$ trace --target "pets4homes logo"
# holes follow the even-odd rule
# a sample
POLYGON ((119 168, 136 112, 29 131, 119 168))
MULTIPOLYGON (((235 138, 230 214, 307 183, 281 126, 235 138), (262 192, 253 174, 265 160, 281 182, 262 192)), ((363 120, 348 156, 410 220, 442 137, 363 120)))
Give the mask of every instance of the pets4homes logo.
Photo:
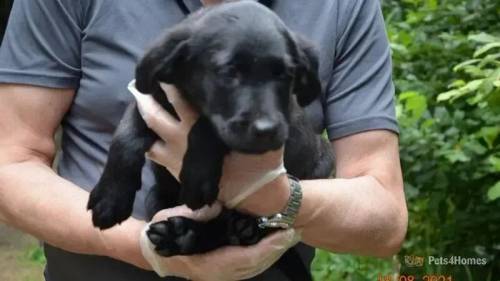
POLYGON ((424 265, 425 259, 423 256, 419 256, 411 255, 409 256, 404 256, 404 264, 409 267, 421 267, 424 265))
POLYGON ((422 267, 426 261, 430 265, 455 265, 464 266, 462 265, 471 266, 485 266, 488 262, 487 258, 475 257, 450 256, 443 257, 439 256, 429 256, 425 258, 422 256, 409 255, 411 256, 404 256, 404 264, 408 267, 422 267))

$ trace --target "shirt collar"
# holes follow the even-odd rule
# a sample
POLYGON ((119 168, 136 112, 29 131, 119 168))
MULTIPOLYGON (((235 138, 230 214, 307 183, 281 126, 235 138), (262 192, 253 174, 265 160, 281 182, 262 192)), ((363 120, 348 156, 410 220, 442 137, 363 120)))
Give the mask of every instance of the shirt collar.
MULTIPOLYGON (((201 0, 183 0, 183 1, 190 12, 193 12, 197 10, 203 6, 201 0)), ((259 1, 257 0, 251 0, 254 1, 259 1)))
POLYGON ((202 7, 202 4, 200 0, 183 0, 183 1, 190 12, 193 12, 197 10, 202 7))

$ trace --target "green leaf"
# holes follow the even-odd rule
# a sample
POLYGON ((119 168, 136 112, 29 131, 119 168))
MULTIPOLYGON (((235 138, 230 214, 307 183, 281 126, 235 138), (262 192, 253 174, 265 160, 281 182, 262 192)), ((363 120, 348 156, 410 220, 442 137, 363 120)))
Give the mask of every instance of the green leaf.
POLYGON ((488 161, 491 165, 495 172, 500 172, 500 157, 490 156, 488 160, 488 161))
POLYGON ((492 54, 489 54, 484 57, 480 59, 479 58, 480 62, 478 65, 478 67, 482 68, 490 64, 493 65, 499 65, 500 63, 499 58, 500 60, 500 52, 492 54))
POLYGON ((495 200, 499 198, 500 198, 500 182, 499 180, 496 184, 489 188, 487 195, 488 199, 491 201, 495 200))
POLYGON ((467 150, 479 155, 481 155, 487 152, 487 148, 482 145, 481 144, 480 142, 476 140, 472 140, 465 143, 464 146, 467 150))
POLYGON ((485 53, 494 48, 500 48, 500 42, 493 42, 495 43, 490 43, 483 46, 474 52, 473 57, 477 57, 480 56, 485 53))
POLYGON ((453 81, 449 86, 448 84, 448 88, 458 88, 463 86, 467 83, 464 80, 460 79, 453 81))
POLYGON ((451 98, 456 97, 460 95, 460 91, 455 89, 453 90, 449 90, 451 91, 444 92, 438 95, 437 100, 439 102, 450 100, 451 98))
POLYGON ((481 85, 483 83, 484 79, 475 79, 477 80, 472 80, 462 87, 442 93, 438 95, 437 100, 438 102, 450 100, 452 101, 472 92, 477 90, 481 85))
POLYGON ((403 92, 399 95, 399 99, 402 101, 406 100, 413 97, 420 95, 418 92, 414 91, 405 91, 407 92, 403 92))
POLYGON ((401 93, 399 97, 400 101, 404 101, 406 110, 410 111, 412 113, 412 117, 415 119, 420 119, 427 108, 427 101, 425 97, 419 93, 414 91, 410 91, 402 93, 401 93))
POLYGON ((427 119, 422 123, 421 127, 422 129, 426 129, 429 128, 434 125, 435 121, 434 119, 427 119))
POLYGON ((457 65, 453 68, 453 71, 456 72, 463 69, 466 66, 474 64, 481 61, 481 59, 469 59, 471 60, 467 60, 457 65))
POLYGON ((499 40, 497 37, 484 33, 478 33, 480 34, 470 35, 468 38, 469 40, 474 41, 480 43, 491 43, 495 42, 499 40))
POLYGON ((491 108, 492 112, 495 112, 496 114, 500 114, 500 88, 497 87, 497 90, 490 94, 487 99, 488 107, 491 108))
POLYGON ((480 137, 484 139, 490 149, 493 148, 494 143, 500 133, 500 126, 492 126, 488 127, 484 127, 476 134, 480 137))
POLYGON ((483 77, 485 76, 484 72, 486 71, 480 67, 474 65, 470 65, 463 68, 463 71, 473 77, 483 77))
POLYGON ((403 30, 398 33, 398 41, 402 43, 405 47, 411 45, 413 38, 409 33, 403 30))
POLYGON ((402 54, 404 54, 408 53, 408 52, 407 48, 403 45, 401 44, 391 43, 390 46, 392 51, 397 53, 398 52, 402 54))
POLYGON ((426 3, 427 8, 431 10, 436 10, 438 5, 437 0, 427 0, 426 3))

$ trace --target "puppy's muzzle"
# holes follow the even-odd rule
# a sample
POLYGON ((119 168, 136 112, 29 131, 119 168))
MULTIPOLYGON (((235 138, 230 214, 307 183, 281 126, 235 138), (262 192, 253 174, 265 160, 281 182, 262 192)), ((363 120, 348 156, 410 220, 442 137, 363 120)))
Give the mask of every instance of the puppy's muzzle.
POLYGON ((284 143, 286 137, 287 131, 286 125, 277 118, 275 119, 268 117, 261 117, 256 119, 239 118, 230 122, 229 127, 232 135, 237 138, 236 142, 246 148, 245 150, 257 152, 262 152, 268 150, 273 150, 281 147, 284 143))
POLYGON ((256 120, 251 124, 249 129, 252 136, 257 139, 271 140, 277 136, 279 127, 279 122, 276 121, 269 118, 261 118, 256 120))

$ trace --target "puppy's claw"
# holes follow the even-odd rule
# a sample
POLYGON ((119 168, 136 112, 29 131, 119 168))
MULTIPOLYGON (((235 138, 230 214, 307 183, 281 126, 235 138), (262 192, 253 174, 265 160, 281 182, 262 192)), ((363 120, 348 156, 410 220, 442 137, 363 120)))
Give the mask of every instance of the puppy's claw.
POLYGON ((161 243, 161 242, 163 238, 162 236, 153 232, 149 231, 148 230, 147 235, 148 237, 151 242, 156 245, 157 244, 161 243))
POLYGON ((167 224, 160 222, 158 223, 157 223, 150 225, 148 232, 148 233, 152 232, 151 233, 159 235, 168 235, 168 229, 167 224))

